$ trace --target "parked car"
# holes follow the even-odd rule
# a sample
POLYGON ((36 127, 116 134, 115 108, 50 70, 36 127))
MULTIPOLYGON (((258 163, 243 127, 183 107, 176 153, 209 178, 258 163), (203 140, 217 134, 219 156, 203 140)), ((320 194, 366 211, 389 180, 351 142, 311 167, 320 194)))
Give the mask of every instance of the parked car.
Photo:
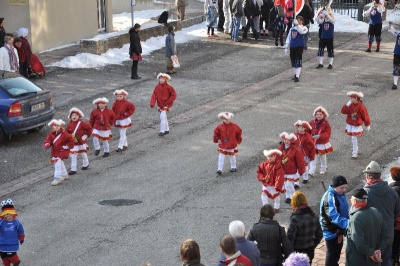
POLYGON ((15 73, 4 71, 0 71, 0 143, 11 137, 11 135, 22 132, 30 131, 37 131, 43 128, 45 124, 53 118, 55 111, 52 104, 52 95, 50 91, 44 90, 39 87, 27 79, 20 75, 15 73))

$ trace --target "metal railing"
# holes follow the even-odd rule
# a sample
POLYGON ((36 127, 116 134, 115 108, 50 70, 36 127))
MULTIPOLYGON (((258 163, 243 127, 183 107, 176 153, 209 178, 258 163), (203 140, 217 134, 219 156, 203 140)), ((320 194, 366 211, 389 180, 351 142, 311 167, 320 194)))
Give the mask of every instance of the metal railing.
MULTIPOLYGON (((342 15, 347 15, 354 19, 358 20, 359 21, 363 21, 363 17, 362 14, 364 10, 364 6, 369 3, 371 2, 367 0, 337 0, 331 4, 331 8, 333 12, 338 13, 342 15)), ((314 5, 314 7, 317 11, 321 6, 324 6, 325 2, 326 1, 313 1, 314 5)))

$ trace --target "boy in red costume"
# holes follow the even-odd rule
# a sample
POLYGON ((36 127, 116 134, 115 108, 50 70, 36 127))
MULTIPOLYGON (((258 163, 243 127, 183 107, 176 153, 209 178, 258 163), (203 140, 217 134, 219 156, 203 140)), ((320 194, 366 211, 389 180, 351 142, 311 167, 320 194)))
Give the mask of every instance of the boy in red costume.
MULTIPOLYGON (((306 164, 306 169, 303 175, 303 179, 302 183, 304 184, 308 183, 308 166, 309 162, 314 160, 316 151, 313 138, 311 136, 307 131, 310 131, 312 128, 310 124, 306 121, 303 121, 299 120, 293 125, 298 128, 296 129, 298 130, 294 134, 297 138, 296 142, 295 140, 295 145, 298 149, 302 151, 304 155, 304 160, 306 164)), ((296 185, 298 189, 299 185, 300 184, 296 183, 295 182, 295 187, 296 189, 296 185)))
POLYGON ((153 108, 157 102, 158 108, 159 113, 160 111, 160 131, 159 136, 163 136, 169 133, 169 126, 167 118, 167 113, 172 106, 177 96, 176 92, 172 86, 167 82, 172 78, 167 74, 161 73, 156 76, 159 81, 154 90, 150 102, 150 107, 153 108))
POLYGON ((283 188, 284 182, 284 173, 282 165, 280 159, 282 155, 282 151, 276 149, 264 150, 264 155, 268 158, 258 166, 257 173, 257 178, 262 184, 262 192, 261 197, 263 205, 268 204, 268 199, 274 200, 274 207, 275 213, 279 212, 280 204, 280 193, 286 192, 283 188))
POLYGON ((285 203, 290 204, 292 196, 295 191, 294 183, 299 181, 301 175, 305 174, 305 166, 306 166, 303 153, 295 146, 295 142, 298 138, 293 134, 289 134, 286 132, 282 132, 279 136, 283 141, 281 145, 277 148, 282 152, 282 164, 284 171, 284 181, 286 193, 286 198, 285 203))
POLYGON ((223 112, 218 114, 218 118, 220 118, 223 122, 214 129, 213 139, 214 143, 218 143, 218 147, 217 151, 219 152, 218 167, 217 174, 221 176, 224 163, 225 156, 230 156, 230 161, 231 167, 230 172, 236 172, 237 170, 235 153, 239 152, 238 151, 237 145, 242 142, 242 129, 236 124, 231 122, 233 117, 233 113, 227 112, 223 112))
POLYGON ((112 137, 111 126, 113 126, 115 122, 115 115, 113 111, 107 108, 107 103, 109 102, 107 98, 103 97, 104 98, 99 98, 93 101, 93 104, 97 105, 97 108, 93 109, 90 116, 90 124, 93 129, 92 133, 94 146, 95 150, 95 156, 98 156, 100 152, 100 139, 103 144, 104 153, 103 157, 109 157, 109 141, 112 137))
POLYGON ((54 164, 55 170, 54 175, 54 179, 50 184, 54 186, 57 185, 64 180, 68 178, 68 174, 65 166, 63 160, 68 158, 70 151, 74 146, 74 141, 71 136, 71 135, 64 131, 62 126, 66 123, 60 119, 59 120, 53 119, 47 124, 53 129, 47 136, 44 142, 44 149, 48 149, 51 148, 51 152, 52 158, 50 162, 54 164))
POLYGON ((129 94, 125 90, 121 89, 122 90, 116 90, 113 94, 117 97, 112 107, 112 111, 116 114, 115 128, 119 128, 120 136, 117 152, 121 153, 128 149, 128 145, 126 133, 127 129, 133 125, 130 116, 132 116, 135 111, 135 106, 129 101, 124 98, 129 94))
POLYGON ((81 155, 83 162, 82 170, 87 170, 89 166, 89 162, 87 154, 89 148, 87 144, 87 138, 91 135, 92 131, 92 127, 87 123, 81 120, 84 115, 82 111, 77 108, 70 109, 68 119, 69 117, 70 121, 67 125, 65 131, 70 134, 74 142, 74 147, 70 151, 71 165, 71 169, 68 175, 72 175, 76 174, 77 168, 77 158, 79 154, 81 155))
POLYGON ((362 103, 362 98, 365 96, 360 92, 351 91, 346 94, 350 97, 350 99, 347 104, 344 105, 341 110, 341 113, 347 115, 346 122, 347 123, 345 131, 347 135, 351 136, 352 140, 353 147, 352 152, 352 158, 354 159, 358 157, 358 144, 357 137, 363 135, 364 131, 362 125, 364 124, 369 132, 371 123, 370 118, 368 112, 366 108, 362 103))
POLYGON ((309 175, 313 176, 315 175, 317 160, 319 157, 321 162, 320 169, 320 174, 322 175, 326 173, 327 169, 327 154, 332 153, 334 150, 330 143, 331 131, 331 126, 326 118, 330 116, 329 115, 326 109, 319 105, 313 112, 314 119, 310 121, 310 125, 312 129, 309 132, 314 140, 317 155, 314 160, 310 160, 310 166, 309 175))

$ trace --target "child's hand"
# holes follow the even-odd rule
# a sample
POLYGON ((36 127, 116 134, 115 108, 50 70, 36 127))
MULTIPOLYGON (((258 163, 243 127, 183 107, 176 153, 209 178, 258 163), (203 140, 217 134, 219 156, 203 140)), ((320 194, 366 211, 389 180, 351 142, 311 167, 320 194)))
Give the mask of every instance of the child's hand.
POLYGON ((366 130, 369 131, 371 127, 369 125, 368 127, 367 125, 366 130))
POLYGON ((19 243, 22 245, 24 242, 24 240, 20 240, 19 243))
POLYGON ((50 143, 45 143, 43 147, 45 149, 51 148, 49 147, 51 146, 50 143))
POLYGON ((351 102, 353 101, 349 100, 346 105, 347 107, 351 107, 349 106, 353 103, 351 102))

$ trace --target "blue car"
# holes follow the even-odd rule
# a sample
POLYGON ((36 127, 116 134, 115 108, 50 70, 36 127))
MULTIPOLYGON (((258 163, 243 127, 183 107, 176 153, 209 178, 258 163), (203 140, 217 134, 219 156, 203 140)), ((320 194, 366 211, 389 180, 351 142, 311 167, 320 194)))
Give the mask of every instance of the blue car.
POLYGON ((0 143, 8 139, 14 134, 29 131, 37 131, 43 128, 45 124, 53 118, 55 111, 52 104, 52 96, 50 91, 45 91, 27 79, 18 74, 5 71, 0 71, 0 143))

